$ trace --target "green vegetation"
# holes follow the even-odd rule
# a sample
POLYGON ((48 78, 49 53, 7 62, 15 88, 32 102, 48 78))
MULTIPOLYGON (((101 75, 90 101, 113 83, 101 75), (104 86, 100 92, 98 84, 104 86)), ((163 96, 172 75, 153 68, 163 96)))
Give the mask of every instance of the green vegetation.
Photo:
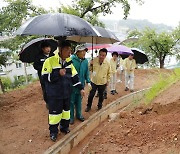
POLYGON ((0 79, 3 85, 4 89, 4 90, 8 90, 12 88, 12 82, 10 78, 6 77, 0 77, 0 79))
MULTIPOLYGON (((26 83, 25 76, 20 76, 19 78, 16 76, 14 76, 14 81, 13 81, 8 77, 0 77, 0 79, 2 82, 4 89, 4 91, 8 91, 19 88, 24 87, 25 84, 26 86, 26 83)), ((30 83, 35 81, 38 80, 32 77, 32 76, 28 76, 28 83, 30 83)))
POLYGON ((128 34, 128 39, 136 38, 136 41, 127 43, 126 45, 130 47, 136 47, 141 49, 146 52, 147 56, 148 54, 149 61, 152 66, 160 66, 160 68, 164 68, 164 63, 167 56, 175 56, 178 58, 180 55, 179 47, 180 39, 180 23, 173 31, 167 32, 163 32, 159 33, 155 30, 154 29, 146 28, 145 30, 141 31, 136 30, 132 31, 128 34))
MULTIPOLYGON (((0 8, 0 24, 1 22, 0 28, 0 32, 4 32, 7 35, 12 36, 13 33, 19 28, 22 23, 30 17, 34 17, 34 16, 46 13, 48 12, 44 9, 33 5, 31 0, 6 0, 7 6, 0 8)), ((11 51, 19 50, 23 45, 25 43, 38 36, 16 36, 14 37, 10 37, 9 39, 2 41, 0 41, 0 47, 3 48, 8 49, 11 51)))
MULTIPOLYGON (((13 36, 13 34, 21 25, 25 21, 26 21, 31 17, 32 17, 43 14, 53 12, 62 12, 70 14, 73 14, 82 18, 83 18, 91 23, 91 24, 96 25, 104 26, 104 25, 100 20, 99 22, 98 15, 101 14, 105 15, 107 14, 111 14, 112 12, 112 8, 116 6, 118 3, 122 4, 122 8, 124 11, 124 18, 127 18, 128 15, 130 10, 130 0, 108 0, 110 1, 104 0, 76 0, 72 1, 71 5, 60 5, 58 9, 56 10, 51 9, 50 11, 45 9, 41 7, 38 7, 32 4, 32 0, 3 0, 5 1, 7 5, 3 7, 0 7, 0 34, 5 34, 10 37, 6 40, 0 41, 0 48, 9 49, 10 53, 19 52, 20 50, 23 46, 25 44, 31 40, 38 37, 39 36, 13 36)), ((7 56, 0 54, 0 67, 2 64, 4 67, 7 60, 7 56)), ((142 0, 133 0, 141 5, 142 1, 142 0)), ((4 91, 3 85, 0 78, 0 84, 2 88, 3 93, 4 91)), ((18 81, 15 81, 15 85, 19 85, 18 81)))
MULTIPOLYGON (((92 0, 74 0, 71 5, 65 6, 62 5, 60 9, 59 7, 59 11, 62 12, 75 15, 81 17, 79 18, 83 18, 89 22, 93 25, 101 26, 105 26, 104 25, 98 18, 99 14, 107 15, 112 13, 112 9, 114 6, 115 8, 117 4, 121 4, 124 12, 124 19, 126 19, 129 14, 130 9, 130 5, 129 0, 92 0)), ((139 4, 141 4, 144 2, 141 0, 133 0, 135 1, 139 4)))
MULTIPOLYGON (((0 32, 2 32, 10 36, 19 28, 22 23, 30 18, 35 16, 52 12, 61 12, 75 15, 80 17, 83 18, 91 23, 91 24, 96 25, 104 26, 104 25, 98 18, 99 14, 104 14, 102 15, 111 14, 112 12, 112 8, 116 6, 116 4, 122 4, 122 8, 124 11, 124 18, 127 18, 128 15, 130 10, 130 2, 127 0, 108 0, 110 1, 104 0, 74 0, 71 5, 60 5, 58 9, 56 10, 47 10, 41 7, 36 7, 38 6, 33 5, 31 0, 4 0, 7 4, 8 5, 1 8, 0 6, 0 32)), ((0 41, 0 47, 8 49, 12 51, 17 50, 19 50, 24 44, 37 37, 38 36, 15 36, 3 41, 0 41)), ((133 0, 139 4, 143 4, 142 0, 133 0)))
POLYGON ((170 86, 180 80, 180 68, 178 68, 174 70, 174 72, 170 75, 163 75, 161 74, 159 79, 151 88, 146 94, 145 96, 145 100, 146 104, 148 104, 158 95, 163 91, 167 89, 170 86))

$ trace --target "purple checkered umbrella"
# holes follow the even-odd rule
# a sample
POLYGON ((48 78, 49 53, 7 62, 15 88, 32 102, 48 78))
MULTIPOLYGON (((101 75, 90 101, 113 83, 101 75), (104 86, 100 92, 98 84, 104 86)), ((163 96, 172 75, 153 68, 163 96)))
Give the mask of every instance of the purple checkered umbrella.
POLYGON ((125 46, 121 45, 112 45, 111 47, 107 48, 108 52, 112 53, 115 52, 116 52, 121 55, 127 55, 134 54, 131 50, 131 49, 125 46))

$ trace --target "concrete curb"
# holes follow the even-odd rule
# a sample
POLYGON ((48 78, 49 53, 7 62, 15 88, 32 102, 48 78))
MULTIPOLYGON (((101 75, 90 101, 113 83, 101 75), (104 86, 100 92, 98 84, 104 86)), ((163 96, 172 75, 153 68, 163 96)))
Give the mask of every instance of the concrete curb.
POLYGON ((113 113, 118 110, 126 107, 130 104, 137 101, 141 100, 145 94, 149 89, 150 88, 147 88, 127 95, 120 98, 114 101, 103 108, 99 111, 95 113, 91 116, 85 121, 72 130, 69 134, 65 135, 61 140, 56 143, 47 150, 46 150, 44 154, 58 154, 56 153, 63 154, 68 154, 72 148, 73 148, 81 141, 93 130, 102 122, 106 119, 107 119, 109 114, 113 113))

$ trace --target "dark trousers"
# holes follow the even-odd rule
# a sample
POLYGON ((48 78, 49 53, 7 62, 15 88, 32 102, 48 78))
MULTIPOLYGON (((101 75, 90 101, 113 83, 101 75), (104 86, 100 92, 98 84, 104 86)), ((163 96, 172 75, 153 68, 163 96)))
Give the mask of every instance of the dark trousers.
MULTIPOLYGON (((65 130, 69 128, 70 116, 70 101, 69 97, 68 99, 62 99, 48 98, 49 111, 49 115, 53 115, 57 115, 61 114, 61 118, 60 118, 58 123, 56 124, 49 124, 50 135, 52 133, 57 134, 58 132, 58 126, 60 126, 60 130, 61 129, 65 130), (67 115, 68 112, 68 117, 67 115)), ((49 120, 50 120, 50 116, 49 116, 49 120)))
POLYGON ((88 97, 88 102, 87 107, 90 108, 91 108, 93 99, 96 92, 97 89, 99 94, 98 108, 102 108, 102 104, 104 99, 103 94, 105 90, 106 86, 106 84, 104 85, 97 85, 91 82, 92 89, 91 90, 88 97))
POLYGON ((108 97, 107 96, 107 85, 106 85, 103 95, 104 96, 108 97))
MULTIPOLYGON (((107 85, 106 87, 103 94, 104 97, 107 97, 107 85)), ((99 94, 98 91, 96 97, 99 97, 99 94)))
POLYGON ((43 98, 46 103, 47 105, 48 103, 48 101, 46 92, 45 87, 45 83, 42 78, 41 73, 42 72, 38 72, 38 76, 40 81, 41 86, 43 95, 43 98))

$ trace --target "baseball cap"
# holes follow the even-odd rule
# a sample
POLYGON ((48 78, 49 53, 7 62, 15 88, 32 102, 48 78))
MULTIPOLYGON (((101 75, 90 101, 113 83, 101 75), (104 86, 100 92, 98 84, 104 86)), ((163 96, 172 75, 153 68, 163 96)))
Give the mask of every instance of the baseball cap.
POLYGON ((75 49, 75 53, 77 53, 77 51, 82 51, 83 50, 88 51, 88 48, 83 44, 79 45, 77 45, 75 49))

